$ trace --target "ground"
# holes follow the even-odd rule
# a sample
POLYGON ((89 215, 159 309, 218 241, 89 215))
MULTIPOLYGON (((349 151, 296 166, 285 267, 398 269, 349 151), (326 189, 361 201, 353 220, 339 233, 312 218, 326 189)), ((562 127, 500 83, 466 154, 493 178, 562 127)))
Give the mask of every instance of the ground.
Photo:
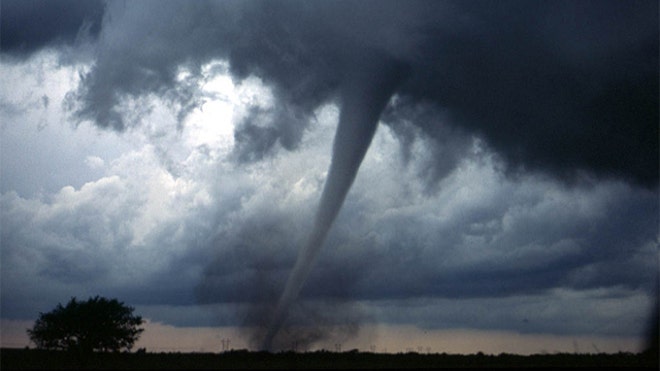
POLYGON ((282 352, 278 353, 235 351, 220 353, 152 353, 148 352, 118 353, 96 353, 83 357, 65 352, 28 349, 18 349, 2 348, 0 369, 190 369, 320 369, 324 368, 337 369, 347 368, 354 369, 364 369, 387 368, 393 369, 412 368, 440 368, 545 367, 559 368, 566 367, 613 367, 658 369, 658 355, 649 353, 585 354, 554 354, 523 356, 507 354, 487 355, 480 353, 468 355, 403 353, 395 354, 384 354, 361 352, 355 350, 341 353, 324 351, 305 353, 282 352))

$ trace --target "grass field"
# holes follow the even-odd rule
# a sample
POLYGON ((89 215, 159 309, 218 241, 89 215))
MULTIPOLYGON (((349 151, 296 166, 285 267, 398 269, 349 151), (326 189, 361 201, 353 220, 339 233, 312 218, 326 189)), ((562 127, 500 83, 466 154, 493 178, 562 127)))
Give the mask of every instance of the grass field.
POLYGON ((397 354, 383 354, 352 351, 338 353, 325 351, 302 353, 285 352, 281 353, 253 352, 240 350, 223 353, 96 353, 81 357, 67 352, 3 348, 0 352, 0 370, 17 369, 343 369, 359 369, 382 368, 396 369, 413 368, 463 368, 546 367, 558 368, 571 367, 613 367, 658 369, 658 355, 625 353, 609 354, 562 354, 522 356, 509 354, 485 355, 480 353, 469 355, 403 353, 397 354))

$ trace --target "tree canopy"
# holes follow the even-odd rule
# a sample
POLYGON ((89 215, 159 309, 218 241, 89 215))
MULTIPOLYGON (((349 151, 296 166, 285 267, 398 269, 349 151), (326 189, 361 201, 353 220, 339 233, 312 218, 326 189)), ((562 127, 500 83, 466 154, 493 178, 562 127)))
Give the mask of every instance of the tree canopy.
POLYGON ((27 330, 30 339, 36 344, 38 348, 60 350, 75 350, 81 352, 130 350, 144 329, 138 327, 144 323, 142 317, 133 315, 134 308, 126 306, 115 298, 111 300, 97 296, 84 301, 77 301, 74 296, 65 306, 58 304, 55 309, 47 313, 41 313, 35 323, 33 328, 27 330))

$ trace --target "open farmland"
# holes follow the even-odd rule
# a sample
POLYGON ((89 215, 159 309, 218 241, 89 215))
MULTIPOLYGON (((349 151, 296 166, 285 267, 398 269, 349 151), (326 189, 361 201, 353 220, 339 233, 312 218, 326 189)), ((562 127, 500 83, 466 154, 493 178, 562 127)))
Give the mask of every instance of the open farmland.
POLYGON ((324 351, 304 353, 285 352, 281 353, 253 352, 241 350, 222 353, 152 353, 148 352, 126 353, 95 353, 83 358, 66 352, 6 348, 1 350, 1 361, 0 368, 5 369, 320 369, 324 368, 339 369, 363 369, 446 368, 465 367, 469 368, 532 367, 613 367, 658 369, 658 356, 647 353, 638 354, 628 353, 606 354, 551 354, 524 356, 508 354, 487 355, 480 353, 467 355, 402 353, 396 354, 385 354, 351 351, 341 353, 324 351))

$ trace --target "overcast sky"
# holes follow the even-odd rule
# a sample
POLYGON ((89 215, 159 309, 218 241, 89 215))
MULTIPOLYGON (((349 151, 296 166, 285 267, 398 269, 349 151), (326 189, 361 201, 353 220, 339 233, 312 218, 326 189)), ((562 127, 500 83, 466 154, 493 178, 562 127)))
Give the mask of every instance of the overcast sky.
MULTIPOLYGON (((658 1, 539 1, 535 2, 351 1, 13 1, 1 1, 0 118, 1 317, 5 332, 13 321, 31 320, 73 296, 82 299, 96 295, 117 298, 160 327, 199 328, 199 339, 221 325, 245 337, 245 346, 257 346, 260 327, 283 289, 298 252, 310 234, 332 158, 334 137, 343 109, 379 118, 379 124, 355 180, 295 304, 290 308, 281 347, 292 339, 312 347, 326 341, 348 341, 368 327, 370 343, 386 344, 373 328, 410 328, 410 337, 455 331, 536 336, 629 341, 619 349, 641 342, 649 326, 658 283, 658 1), (373 91, 384 99, 382 112, 373 91)), ((348 129, 350 146, 370 141, 357 127, 348 129)))

